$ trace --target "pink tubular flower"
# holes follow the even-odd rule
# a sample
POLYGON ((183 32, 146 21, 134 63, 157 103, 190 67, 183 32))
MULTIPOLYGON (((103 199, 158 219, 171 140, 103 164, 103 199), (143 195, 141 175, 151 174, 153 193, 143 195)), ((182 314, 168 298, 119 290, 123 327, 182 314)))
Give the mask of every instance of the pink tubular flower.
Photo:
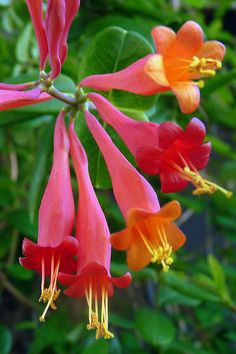
POLYGON ((61 37, 59 53, 61 62, 61 64, 63 64, 66 58, 68 49, 67 46, 67 39, 70 27, 79 9, 80 5, 80 0, 66 0, 65 2, 66 6, 65 19, 65 24, 63 32, 61 37))
MULTIPOLYGON (((39 88, 35 88, 31 90, 25 91, 18 91, 13 89, 14 86, 17 87, 17 85, 12 85, 9 90, 9 88, 9 84, 3 85, 5 84, 0 85, 0 86, 5 87, 3 86, 8 87, 8 89, 0 89, 0 111, 2 110, 6 110, 24 106, 35 104, 52 99, 52 97, 46 93, 41 93, 40 89, 39 88)), ((20 88, 20 89, 27 84, 22 84, 20 88)))
POLYGON ((91 93, 87 95, 95 105, 102 119, 113 127, 124 141, 133 154, 138 165, 143 172, 152 175, 160 175, 161 185, 162 192, 169 193, 179 191, 183 189, 191 182, 197 189, 192 193, 196 195, 206 193, 211 194, 219 190, 229 197, 233 194, 218 186, 214 183, 202 178, 198 171, 206 167, 208 162, 211 148, 211 143, 203 143, 206 133, 204 124, 198 118, 193 118, 184 130, 176 124, 172 122, 166 122, 159 125, 151 122, 142 122, 136 121, 126 116, 113 106, 112 104, 99 94, 91 93))
POLYGON ((172 90, 176 96, 181 109, 185 113, 191 113, 198 107, 200 99, 199 87, 203 87, 204 81, 194 81, 197 79, 214 76, 217 69, 221 68, 221 61, 224 59, 225 49, 224 45, 216 41, 209 41, 203 42, 203 33, 201 27, 196 23, 192 21, 187 21, 179 30, 176 34, 169 28, 164 26, 157 26, 152 31, 153 39, 158 53, 149 55, 139 60, 128 67, 118 72, 112 74, 96 75, 89 76, 80 82, 80 86, 86 86, 100 90, 107 91, 111 89, 118 89, 144 95, 148 95, 168 90, 172 90))
POLYGON ((65 25, 65 19, 66 7, 65 0, 48 0, 48 2, 45 22, 46 26, 46 33, 48 44, 49 52, 49 56, 51 67, 51 72, 50 76, 52 80, 53 79, 58 76, 61 70, 60 48, 62 35, 65 25))
POLYGON ((26 0, 27 4, 32 20, 37 40, 39 48, 40 60, 40 70, 43 70, 48 56, 48 47, 45 29, 45 26, 43 18, 43 0, 26 0))
POLYGON ((71 154, 79 186, 79 199, 78 212, 76 220, 76 236, 80 245, 78 255, 78 266, 76 275, 59 274, 59 281, 64 285, 70 287, 64 292, 68 295, 75 298, 86 296, 89 309, 89 320, 88 329, 96 329, 96 339, 103 337, 107 339, 113 337, 112 333, 108 330, 108 297, 113 296, 113 285, 123 288, 129 285, 131 281, 131 277, 129 273, 119 278, 113 278, 110 274, 110 268, 111 248, 109 240, 110 235, 107 223, 94 191, 89 177, 87 157, 83 148, 74 130, 74 122, 70 122, 69 135, 71 147, 71 154), (101 303, 100 307, 101 315, 99 319, 99 300, 101 303))
POLYGON ((78 242, 75 237, 70 236, 74 223, 74 203, 71 185, 69 163, 69 142, 64 121, 64 112, 62 111, 59 115, 56 123, 54 135, 54 152, 53 163, 48 183, 44 193, 39 212, 39 217, 38 240, 36 244, 25 238, 23 242, 23 255, 26 257, 20 259, 21 265, 28 269, 33 269, 42 275, 41 294, 39 301, 48 302, 46 307, 39 321, 44 321, 46 313, 49 307, 56 309, 54 302, 58 297, 60 292, 57 288, 57 282, 58 272, 73 273, 76 271, 76 262, 74 258, 77 254, 78 250, 78 242), (45 289, 45 277, 50 277, 51 279, 49 287, 45 289))
POLYGON ((101 150, 111 176, 113 189, 116 200, 126 221, 127 228, 111 236, 111 242, 113 247, 119 250, 128 250, 127 262, 130 269, 134 270, 138 270, 146 266, 151 262, 155 263, 162 264, 164 272, 168 270, 173 261, 171 253, 181 247, 185 241, 185 236, 172 221, 178 218, 182 212, 178 201, 172 201, 160 209, 159 202, 156 194, 151 186, 124 157, 112 142, 110 138, 92 114, 86 111, 86 121, 90 130, 101 150))

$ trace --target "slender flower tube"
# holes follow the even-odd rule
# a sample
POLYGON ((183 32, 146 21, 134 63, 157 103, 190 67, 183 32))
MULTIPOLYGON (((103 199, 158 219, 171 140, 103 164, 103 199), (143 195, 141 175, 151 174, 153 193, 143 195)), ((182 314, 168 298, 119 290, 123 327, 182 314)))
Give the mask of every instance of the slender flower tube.
POLYGON ((25 91, 19 91, 11 89, 5 90, 0 89, 0 111, 2 110, 6 110, 24 106, 35 104, 52 99, 53 98, 49 95, 45 93, 41 93, 40 88, 36 88, 31 90, 25 91))
POLYGON ((65 0, 48 0, 48 2, 45 22, 47 41, 48 42, 49 56, 51 67, 51 71, 50 78, 53 79, 58 76, 61 70, 61 62, 60 55, 61 41, 63 33, 65 27, 65 23, 66 5, 65 0))
POLYGON ((133 154, 138 165, 143 172, 152 175, 160 175, 161 185, 162 192, 167 193, 176 192, 182 190, 191 182, 197 189, 192 193, 196 195, 207 193, 211 194, 219 190, 228 197, 232 196, 232 193, 210 181, 203 178, 198 171, 206 167, 208 163, 211 147, 210 143, 203 143, 206 133, 204 124, 198 118, 193 118, 184 130, 176 124, 172 122, 166 122, 159 125, 149 122, 138 122, 126 116, 113 106, 112 104, 99 94, 91 93, 87 95, 95 105, 102 119, 113 127, 124 141, 133 154))
POLYGON ((34 28, 39 48, 40 60, 40 70, 44 70, 45 65, 48 55, 48 47, 45 29, 45 26, 43 16, 43 0, 26 0, 27 5, 30 13, 34 28))
POLYGON ((80 0, 66 0, 65 3, 66 7, 65 18, 65 24, 63 32, 61 37, 60 46, 59 53, 60 51, 60 56, 61 64, 63 64, 66 58, 68 49, 67 46, 67 39, 70 27, 79 9, 80 5, 80 0))
POLYGON ((44 193, 39 212, 38 240, 36 244, 25 238, 23 242, 23 255, 26 257, 20 259, 21 265, 28 269, 32 269, 38 272, 42 276, 40 301, 47 302, 46 308, 40 317, 40 321, 44 321, 48 308, 57 309, 54 302, 60 294, 60 289, 57 289, 57 282, 58 272, 73 273, 76 271, 76 260, 73 258, 77 255, 78 249, 78 242, 75 237, 70 236, 74 225, 74 203, 71 185, 69 163, 69 142, 64 121, 64 113, 62 110, 57 119, 54 135, 54 150, 53 163, 48 183, 44 193), (50 283, 48 288, 45 287, 45 278, 50 276, 50 283))
POLYGON ((111 243, 114 248, 120 250, 128 250, 127 262, 130 269, 134 270, 138 270, 146 266, 151 262, 161 264, 165 272, 173 262, 171 254, 183 245, 186 239, 184 235, 172 221, 178 218, 181 213, 181 207, 177 201, 172 201, 160 209, 159 202, 156 194, 151 186, 124 157, 112 142, 108 135, 90 112, 86 111, 86 122, 100 149, 106 162, 112 181, 113 189, 116 200, 126 221, 127 227, 121 231, 111 235, 111 243))
POLYGON ((80 82, 80 86, 86 86, 100 90, 118 89, 133 92, 138 94, 147 95, 169 90, 172 90, 176 96, 181 109, 185 113, 191 113, 198 107, 200 99, 200 89, 204 84, 203 80, 195 81, 201 78, 205 78, 214 76, 217 69, 221 69, 222 63, 225 53, 225 48, 222 43, 215 41, 209 41, 203 42, 203 33, 201 27, 196 23, 192 21, 187 21, 179 30, 176 34, 169 28, 164 26, 157 26, 152 31, 152 36, 157 50, 157 54, 152 54, 145 57, 134 63, 128 67, 118 72, 112 74, 96 75, 89 76, 80 82))
POLYGON ((0 83, 0 90, 18 91, 24 91, 26 89, 34 86, 34 82, 32 81, 33 82, 29 82, 21 84, 12 84, 4 83, 0 83))
POLYGON ((131 281, 131 277, 129 273, 119 278, 111 278, 110 270, 111 246, 109 240, 110 234, 106 220, 91 183, 88 171, 88 164, 85 152, 74 130, 74 123, 72 120, 69 130, 69 135, 71 147, 71 154, 79 186, 79 196, 78 213, 76 219, 76 236, 80 245, 78 253, 78 266, 76 275, 59 274, 59 281, 64 285, 70 287, 64 292, 68 295, 75 298, 86 297, 89 309, 89 320, 88 329, 96 329, 96 339, 103 337, 106 339, 112 338, 113 334, 108 330, 108 297, 113 296, 113 285, 122 288, 128 286, 131 281))

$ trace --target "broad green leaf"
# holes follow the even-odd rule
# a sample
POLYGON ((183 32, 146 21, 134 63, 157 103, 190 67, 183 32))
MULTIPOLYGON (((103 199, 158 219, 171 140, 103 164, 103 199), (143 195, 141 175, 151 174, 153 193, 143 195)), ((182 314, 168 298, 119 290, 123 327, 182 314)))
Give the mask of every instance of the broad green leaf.
POLYGON ((135 323, 138 330, 144 339, 149 343, 155 346, 167 346, 174 340, 176 332, 174 325, 168 317, 163 315, 156 311, 147 308, 143 308, 137 312, 135 323))
POLYGON ((195 298, 184 294, 169 287, 163 286, 161 286, 158 295, 158 302, 160 305, 177 304, 193 307, 198 306, 201 302, 201 300, 195 298))
MULTIPOLYGON (((151 53, 152 49, 149 43, 140 35, 134 32, 126 31, 118 27, 110 27, 97 34, 91 41, 84 53, 79 70, 79 78, 80 80, 90 75, 97 74, 114 73, 128 66, 139 59, 151 53)), ((142 96, 136 95, 126 92, 116 90, 112 90, 107 93, 103 93, 110 101, 112 103, 122 109, 129 109, 131 118, 132 116, 132 112, 144 112, 151 108, 155 100, 155 96, 142 96)))
POLYGON ((125 329, 132 329, 134 328, 134 324, 133 322, 128 320, 123 316, 121 316, 111 312, 110 314, 109 312, 109 323, 112 325, 118 326, 125 329))
POLYGON ((0 324, 0 346, 1 354, 9 354, 11 350, 12 344, 12 337, 10 331, 4 325, 0 324))

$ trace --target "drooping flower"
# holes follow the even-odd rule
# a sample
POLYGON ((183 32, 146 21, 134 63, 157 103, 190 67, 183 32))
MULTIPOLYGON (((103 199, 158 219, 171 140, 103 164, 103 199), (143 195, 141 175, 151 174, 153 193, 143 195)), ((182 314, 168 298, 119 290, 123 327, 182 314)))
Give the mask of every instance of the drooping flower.
POLYGON ((193 192, 194 195, 211 194, 219 190, 228 197, 232 197, 232 193, 214 183, 202 177, 198 171, 203 169, 208 164, 211 147, 210 143, 203 143, 206 133, 204 124, 198 118, 193 118, 184 130, 175 123, 165 122, 159 125, 157 132, 158 145, 155 147, 143 147, 138 150, 135 156, 137 162, 140 168, 146 173, 153 175, 160 175, 162 192, 169 193, 179 191, 183 189, 191 182, 196 188, 193 192))
POLYGON ((125 158, 113 143, 108 135, 90 112, 86 111, 86 122, 100 149, 106 162, 112 180, 112 184, 115 197, 121 211, 126 221, 126 229, 111 235, 111 244, 115 249, 128 251, 127 258, 127 262, 130 269, 134 270, 138 270, 146 266, 151 262, 161 264, 165 272, 173 262, 171 254, 183 245, 186 239, 184 235, 172 221, 178 218, 181 213, 181 207, 177 201, 172 201, 160 209, 159 201, 155 192, 149 183, 136 170, 125 158))
POLYGON ((74 130, 74 123, 72 120, 69 130, 69 134, 73 164, 75 169, 79 187, 79 196, 78 213, 76 219, 76 236, 80 245, 78 252, 78 266, 76 275, 59 274, 59 281, 68 288, 64 292, 74 298, 86 297, 89 310, 89 320, 88 329, 96 329, 96 338, 104 337, 106 340, 114 336, 108 329, 108 297, 113 296, 113 285, 123 288, 129 285, 131 281, 131 277, 129 273, 119 278, 111 277, 110 270, 111 246, 109 240, 110 234, 106 220, 91 183, 88 171, 88 164, 85 152, 74 130))
POLYGON ((40 70, 44 70, 44 69, 48 55, 48 45, 46 36, 45 25, 43 17, 43 0, 26 0, 27 5, 30 13, 36 36, 38 44, 39 49, 40 61, 40 70))
POLYGON ((168 193, 183 190, 190 182, 197 188, 193 193, 194 195, 206 193, 211 194, 218 190, 224 193, 229 198, 232 193, 210 181, 203 178, 198 171, 206 167, 208 162, 211 148, 210 143, 203 143, 206 133, 204 124, 198 118, 193 118, 184 130, 175 123, 171 122, 166 122, 159 125, 151 122, 141 122, 133 120, 122 113, 101 95, 95 93, 91 93, 87 95, 95 105, 102 119, 113 127, 124 141, 133 154, 140 169, 144 172, 151 175, 160 175, 161 185, 162 192, 168 193))
POLYGON ((157 26, 152 31, 152 36, 157 50, 157 54, 151 54, 137 61, 128 67, 118 72, 112 74, 96 75, 89 76, 80 82, 80 86, 87 86, 99 90, 107 91, 111 89, 116 89, 128 91, 138 94, 145 95, 149 95, 169 90, 172 90, 176 96, 181 109, 185 113, 191 113, 198 107, 200 99, 200 93, 199 88, 203 87, 203 81, 195 81, 199 79, 214 76, 217 69, 221 68, 221 63, 224 57, 225 52, 225 48, 222 43, 215 41, 209 41, 203 42, 203 33, 201 27, 196 23, 192 21, 187 21, 179 30, 176 34, 170 28, 163 26, 157 26))
POLYGON ((46 308, 40 318, 40 321, 44 321, 48 308, 56 309, 54 302, 60 294, 60 289, 57 289, 57 282, 58 272, 73 273, 76 271, 76 260, 73 258, 77 255, 78 249, 78 242, 75 237, 70 236, 74 225, 74 203, 71 185, 69 163, 69 142, 64 121, 64 113, 62 110, 57 119, 54 134, 54 150, 53 163, 48 183, 41 202, 39 213, 38 237, 37 244, 25 238, 23 242, 23 254, 25 257, 20 259, 21 265, 28 269, 32 269, 38 272, 42 276, 40 301, 47 302, 46 308), (50 277, 50 283, 48 287, 45 287, 45 277, 50 277))
POLYGON ((18 91, 20 89, 18 88, 23 89, 24 84, 18 84, 22 86, 18 87, 13 84, 10 88, 8 83, 7 86, 4 85, 6 84, 1 84, 0 86, 5 87, 3 86, 8 87, 8 89, 0 89, 0 111, 2 110, 6 110, 24 106, 36 104, 45 101, 52 99, 52 97, 46 93, 42 92, 39 88, 35 88, 31 90, 23 91, 22 90, 18 91), (17 89, 14 89, 14 85, 15 87, 17 89))

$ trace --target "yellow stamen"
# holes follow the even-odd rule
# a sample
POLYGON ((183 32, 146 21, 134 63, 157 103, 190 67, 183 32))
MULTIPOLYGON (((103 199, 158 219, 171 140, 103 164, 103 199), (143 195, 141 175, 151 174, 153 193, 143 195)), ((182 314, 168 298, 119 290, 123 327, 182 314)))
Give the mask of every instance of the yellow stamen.
POLYGON ((174 262, 172 256, 171 258, 172 248, 168 242, 167 239, 164 228, 162 225, 158 225, 158 228, 156 228, 157 237, 155 237, 155 235, 151 238, 146 238, 141 229, 139 227, 138 230, 139 234, 144 244, 152 256, 151 261, 151 263, 154 263, 161 264, 164 272, 168 272, 170 265, 174 262), (159 244, 159 238, 161 242, 159 244))
POLYGON ((102 284, 102 279, 101 282, 101 302, 100 307, 98 304, 98 296, 97 291, 93 289, 92 282, 92 278, 89 284, 89 289, 86 289, 85 294, 86 292, 86 297, 89 309, 89 322, 87 325, 87 330, 96 329, 96 339, 98 339, 102 337, 106 339, 110 339, 114 336, 108 329, 108 295, 106 287, 106 285, 102 284), (100 321, 99 319, 99 306, 101 312, 100 315, 100 321))
POLYGON ((59 259, 55 268, 54 267, 54 257, 52 254, 51 265, 51 279, 50 284, 48 288, 44 288, 45 278, 45 269, 44 260, 43 258, 42 265, 42 276, 41 291, 41 295, 38 302, 42 302, 46 303, 47 301, 47 304, 43 313, 39 318, 40 322, 44 322, 46 314, 50 306, 53 310, 56 310, 57 308, 54 302, 58 297, 60 294, 61 290, 57 288, 57 278, 60 264, 60 260, 59 259))
POLYGON ((196 71, 201 74, 205 76, 209 76, 210 77, 215 75, 216 71, 216 69, 220 69, 222 67, 222 63, 218 60, 211 58, 198 58, 197 56, 193 56, 191 64, 189 66, 189 70, 190 72, 194 72, 196 71))
POLYGON ((224 194, 227 198, 228 198, 232 197, 233 193, 232 192, 227 190, 208 180, 203 178, 198 172, 193 171, 187 166, 185 167, 184 167, 182 175, 188 180, 191 181, 196 188, 193 192, 194 195, 211 194, 215 193, 217 190, 224 194))

